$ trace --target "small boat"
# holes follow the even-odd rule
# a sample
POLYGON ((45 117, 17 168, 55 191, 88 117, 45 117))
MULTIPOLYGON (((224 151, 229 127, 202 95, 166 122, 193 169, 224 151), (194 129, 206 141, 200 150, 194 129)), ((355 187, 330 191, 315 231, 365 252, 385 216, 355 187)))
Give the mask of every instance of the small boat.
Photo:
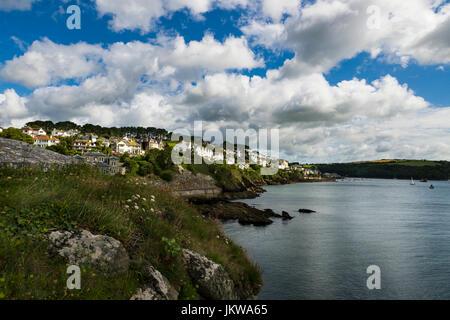
POLYGON ((427 182, 429 181, 425 178, 424 178, 419 181, 421 182, 427 182))
POLYGON ((413 178, 411 176, 411 183, 409 184, 414 185, 415 185, 415 182, 413 178))
POLYGON ((430 185, 429 189, 433 190, 434 189, 436 188, 432 185, 430 185))

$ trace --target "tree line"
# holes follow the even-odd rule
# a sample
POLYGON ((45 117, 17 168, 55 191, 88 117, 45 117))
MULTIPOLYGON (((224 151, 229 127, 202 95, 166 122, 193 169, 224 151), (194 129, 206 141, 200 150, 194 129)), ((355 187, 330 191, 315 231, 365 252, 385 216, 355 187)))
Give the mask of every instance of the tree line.
POLYGON ((56 122, 39 120, 26 123, 26 126, 33 127, 39 127, 43 129, 49 134, 54 129, 67 131, 76 129, 83 133, 92 133, 102 137, 109 138, 114 136, 123 137, 121 136, 144 137, 149 137, 168 140, 170 134, 167 130, 153 127, 135 127, 131 126, 123 127, 103 127, 99 125, 88 124, 82 125, 82 126, 70 121, 56 122))

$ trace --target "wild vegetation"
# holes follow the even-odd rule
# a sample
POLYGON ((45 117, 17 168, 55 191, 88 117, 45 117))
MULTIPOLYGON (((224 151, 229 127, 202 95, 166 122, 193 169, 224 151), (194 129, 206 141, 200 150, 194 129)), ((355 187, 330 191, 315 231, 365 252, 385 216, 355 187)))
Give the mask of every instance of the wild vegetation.
POLYGON ((167 190, 150 187, 143 177, 101 176, 97 171, 81 166, 73 166, 61 171, 38 172, 30 169, 18 170, 0 169, 0 298, 7 299, 129 299, 136 291, 143 276, 142 268, 145 262, 149 262, 169 279, 173 285, 180 289, 182 299, 196 298, 196 289, 183 266, 180 255, 180 248, 192 249, 223 265, 240 287, 258 287, 262 281, 261 274, 257 266, 250 261, 242 249, 224 236, 218 222, 204 217, 185 201, 173 198, 167 190), (119 277, 103 274, 86 266, 82 266, 82 290, 68 291, 66 287, 66 263, 63 259, 48 253, 45 235, 55 229, 73 230, 86 229, 94 233, 110 236, 122 242, 129 254, 132 261, 130 270, 119 277))
POLYGON ((33 138, 31 136, 24 133, 20 130, 12 127, 7 129, 0 133, 0 137, 3 138, 21 141, 31 144, 35 143, 34 142, 33 138))
POLYGON ((46 132, 50 133, 53 129, 64 130, 66 131, 75 129, 85 133, 92 133, 102 137, 108 138, 113 136, 122 137, 126 135, 139 136, 150 136, 157 137, 162 139, 168 137, 169 133, 164 129, 157 128, 151 127, 143 128, 145 127, 104 127, 97 125, 89 124, 81 125, 68 121, 54 123, 51 121, 45 121, 39 120, 37 121, 29 122, 25 125, 32 127, 36 127, 43 128, 46 132))
POLYGON ((412 177, 415 179, 420 179, 424 178, 432 180, 445 180, 450 179, 450 162, 446 161, 409 160, 381 160, 379 161, 375 161, 346 163, 324 164, 317 165, 322 172, 328 172, 337 173, 343 176, 353 177, 370 178, 401 179, 409 179, 412 177))

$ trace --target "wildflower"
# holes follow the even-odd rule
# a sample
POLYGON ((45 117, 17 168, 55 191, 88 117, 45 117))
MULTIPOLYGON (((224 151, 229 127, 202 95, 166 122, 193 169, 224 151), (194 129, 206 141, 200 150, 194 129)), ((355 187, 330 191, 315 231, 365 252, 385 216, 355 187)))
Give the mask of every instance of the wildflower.
POLYGON ((127 205, 125 205, 125 209, 129 209, 129 206, 127 205))
POLYGON ((143 201, 147 201, 147 199, 146 198, 142 198, 143 201))
POLYGON ((133 207, 136 208, 134 209, 139 210, 139 207, 137 205, 133 207))
POLYGON ((11 177, 7 177, 7 180, 11 180, 13 178, 11 177))
POLYGON ((150 211, 153 213, 156 211, 152 208, 150 208, 150 211))
POLYGON ((130 199, 128 199, 127 202, 129 203, 133 200, 130 199))
POLYGON ((140 195, 138 194, 135 196, 138 198, 140 198, 140 195))

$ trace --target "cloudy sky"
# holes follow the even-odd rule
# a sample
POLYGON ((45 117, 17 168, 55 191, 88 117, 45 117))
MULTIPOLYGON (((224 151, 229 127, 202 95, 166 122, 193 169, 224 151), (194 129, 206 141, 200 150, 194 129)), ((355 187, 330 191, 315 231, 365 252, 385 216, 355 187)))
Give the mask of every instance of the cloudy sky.
POLYGON ((402 158, 450 159, 450 3, 443 0, 129 0, 0 0, 0 127, 19 126, 33 119, 71 120, 81 124, 90 123, 112 126, 132 125, 162 127, 170 130, 192 127, 194 120, 202 120, 207 128, 279 128, 282 157, 303 162, 324 162, 402 158), (68 7, 74 3, 81 8, 81 30, 69 30, 66 25, 68 7))

